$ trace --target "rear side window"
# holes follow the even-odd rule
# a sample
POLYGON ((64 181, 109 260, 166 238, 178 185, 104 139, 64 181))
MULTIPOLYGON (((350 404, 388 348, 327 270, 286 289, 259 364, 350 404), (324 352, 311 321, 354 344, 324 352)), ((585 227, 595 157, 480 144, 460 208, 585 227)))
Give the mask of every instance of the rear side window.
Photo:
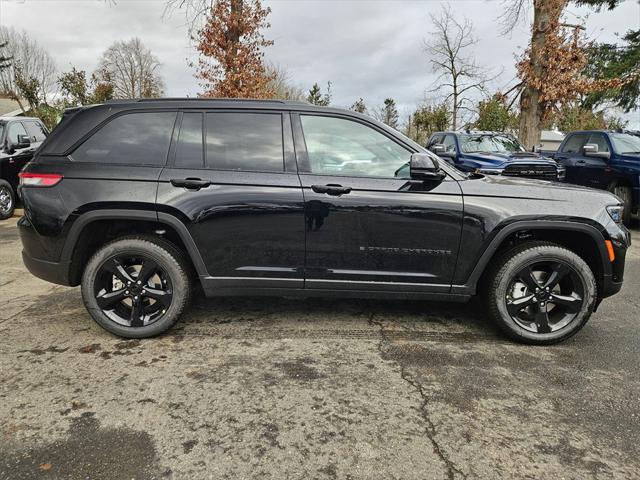
POLYGON ((47 135, 47 132, 43 126, 37 122, 31 121, 24 121, 23 123, 28 131, 28 135, 32 138, 32 141, 39 142, 44 141, 47 135))
POLYGON ((227 170, 273 172, 284 172, 284 164, 282 121, 281 114, 261 113, 217 112, 206 114, 206 161, 207 167, 212 169, 227 170))
POLYGON ((575 134, 570 137, 562 149, 562 153, 582 153, 582 148, 587 141, 589 135, 585 134, 575 134))
POLYGON ((203 168, 204 164, 203 125, 203 113, 185 113, 184 112, 176 150, 175 166, 179 168, 203 168))
POLYGON ((123 164, 152 165, 165 165, 177 112, 142 112, 122 115, 115 118, 94 134, 71 154, 72 159, 79 162, 93 162, 123 164))

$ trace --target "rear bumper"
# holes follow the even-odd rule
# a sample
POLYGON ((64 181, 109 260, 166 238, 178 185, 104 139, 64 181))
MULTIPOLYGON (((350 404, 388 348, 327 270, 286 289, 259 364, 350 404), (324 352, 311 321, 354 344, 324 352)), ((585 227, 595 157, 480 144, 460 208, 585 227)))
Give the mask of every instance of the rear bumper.
POLYGON ((37 277, 52 283, 68 286, 70 286, 69 275, 70 264, 67 262, 51 262, 34 258, 30 256, 23 250, 22 255, 23 262, 31 274, 37 277))

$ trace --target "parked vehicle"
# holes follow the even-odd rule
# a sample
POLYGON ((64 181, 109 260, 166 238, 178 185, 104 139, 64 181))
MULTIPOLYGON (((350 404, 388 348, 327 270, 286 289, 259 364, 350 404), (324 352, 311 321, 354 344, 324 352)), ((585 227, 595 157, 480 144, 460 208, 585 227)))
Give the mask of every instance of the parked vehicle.
POLYGON ((26 117, 0 117, 0 221, 12 216, 16 205, 16 193, 19 182, 18 174, 27 162, 31 160, 35 151, 47 136, 48 131, 39 119, 26 117))
POLYGON ((524 342, 545 344, 564 340, 582 328, 601 300, 621 290, 629 234, 621 223, 621 202, 608 192, 537 181, 462 173, 394 130, 358 113, 295 102, 195 99, 122 101, 68 111, 20 176, 26 214, 19 220, 24 262, 32 274, 55 283, 81 287, 84 304, 97 323, 119 336, 137 338, 158 335, 173 325, 185 308, 196 281, 208 296, 255 295, 377 297, 464 301, 481 292, 491 317, 509 336, 524 342))
POLYGON ((500 132, 470 131, 461 132, 437 132, 432 135, 426 145, 428 149, 459 169, 466 172, 474 172, 491 175, 502 175, 512 177, 523 177, 557 181, 564 180, 564 168, 560 166, 552 159, 535 152, 528 152, 515 137, 507 133, 500 132))
POLYGON ((640 202, 640 133, 636 131, 602 131, 581 131, 569 133, 553 157, 565 167, 567 172, 566 176, 567 182, 607 190, 615 194, 624 202, 624 224, 629 225, 632 213, 638 213, 640 202))

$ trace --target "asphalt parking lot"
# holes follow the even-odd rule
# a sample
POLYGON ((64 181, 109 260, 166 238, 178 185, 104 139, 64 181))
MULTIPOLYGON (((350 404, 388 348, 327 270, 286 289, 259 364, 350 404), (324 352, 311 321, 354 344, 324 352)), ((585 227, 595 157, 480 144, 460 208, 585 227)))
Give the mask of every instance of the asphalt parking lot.
POLYGON ((200 478, 349 479, 458 479, 463 478, 628 479, 640 477, 640 230, 636 227, 628 257, 625 287, 620 295, 604 302, 583 331, 566 343, 551 347, 528 347, 506 341, 484 318, 478 305, 432 304, 424 302, 258 298, 196 299, 178 328, 158 339, 125 342, 98 328, 84 311, 79 290, 51 285, 32 277, 22 265, 15 218, 0 223, 0 479, 196 479, 200 478))

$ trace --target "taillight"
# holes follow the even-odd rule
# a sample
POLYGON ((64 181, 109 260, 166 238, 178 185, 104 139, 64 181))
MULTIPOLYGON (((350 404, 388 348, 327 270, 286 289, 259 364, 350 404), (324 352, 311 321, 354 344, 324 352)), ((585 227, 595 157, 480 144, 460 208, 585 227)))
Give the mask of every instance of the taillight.
POLYGON ((53 186, 57 184, 63 179, 63 175, 59 174, 35 173, 30 173, 23 172, 19 173, 20 183, 21 186, 38 187, 48 187, 53 186))

